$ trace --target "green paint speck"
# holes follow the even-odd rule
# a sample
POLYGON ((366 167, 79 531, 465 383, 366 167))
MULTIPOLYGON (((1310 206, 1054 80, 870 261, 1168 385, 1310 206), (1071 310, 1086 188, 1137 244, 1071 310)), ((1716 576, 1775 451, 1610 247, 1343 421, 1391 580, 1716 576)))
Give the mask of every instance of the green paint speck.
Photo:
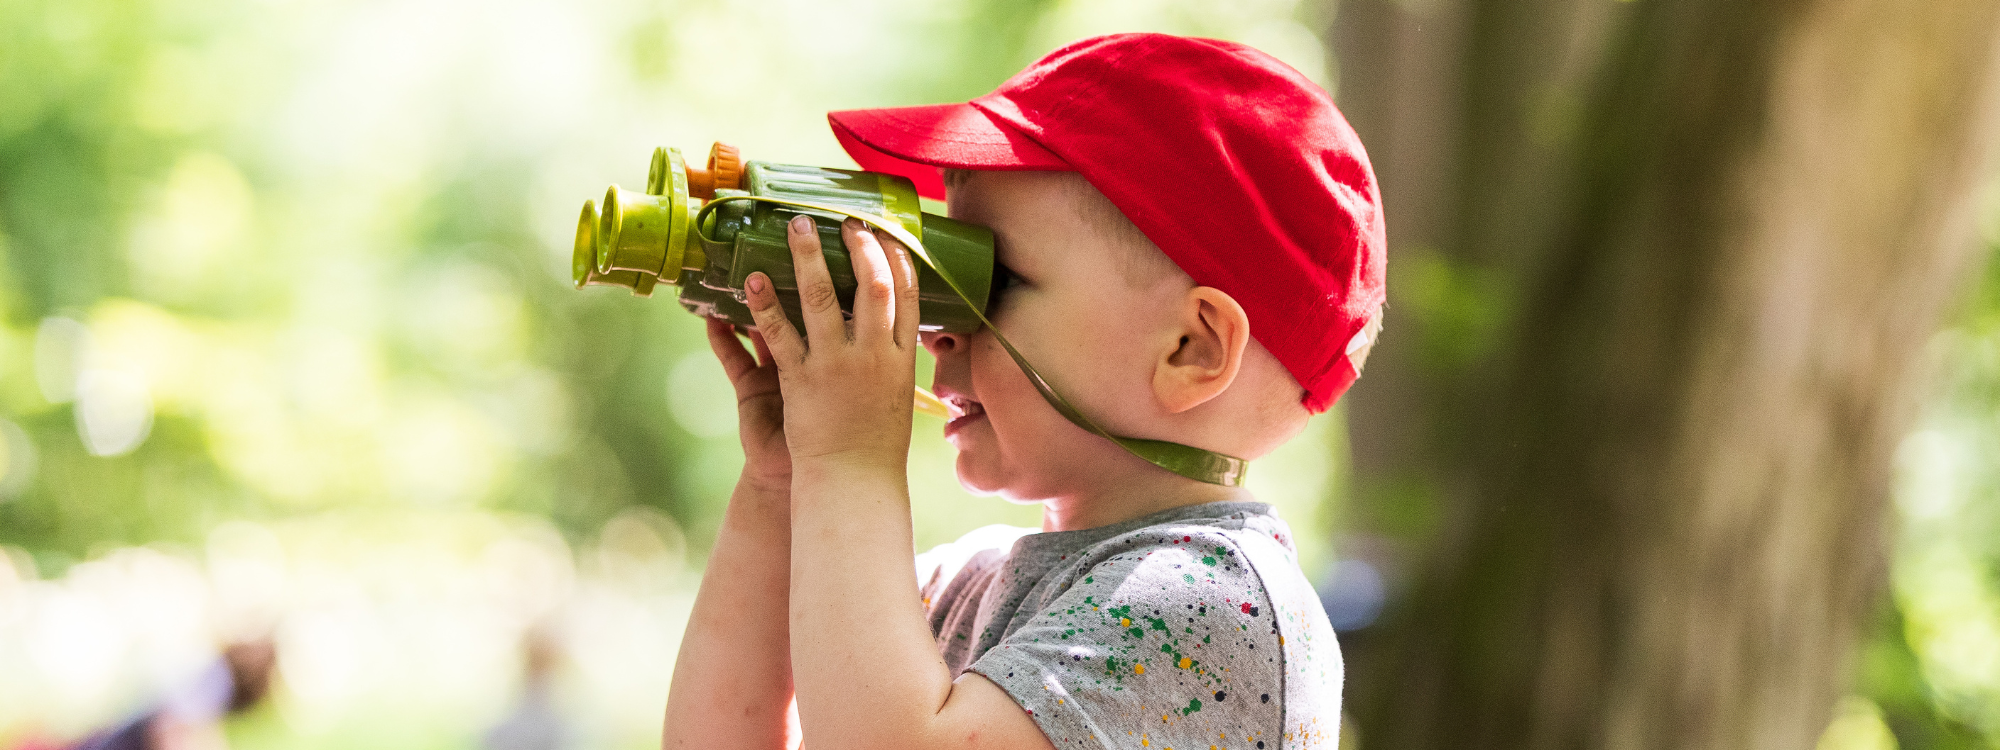
POLYGON ((1202 705, 1199 699, 1191 699, 1189 705, 1180 712, 1185 716, 1201 710, 1202 705))

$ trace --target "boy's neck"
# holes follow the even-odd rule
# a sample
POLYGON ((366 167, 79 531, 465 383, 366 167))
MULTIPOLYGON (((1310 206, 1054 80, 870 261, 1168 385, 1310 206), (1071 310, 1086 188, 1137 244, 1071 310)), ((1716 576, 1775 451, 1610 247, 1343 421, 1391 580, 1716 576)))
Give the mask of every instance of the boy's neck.
POLYGON ((1100 485, 1092 490, 1042 500, 1043 510, 1042 530, 1046 532, 1079 530, 1122 523, 1173 508, 1222 501, 1249 501, 1255 499, 1247 490, 1204 483, 1162 471, 1147 471, 1143 477, 1126 477, 1124 481, 1100 485))

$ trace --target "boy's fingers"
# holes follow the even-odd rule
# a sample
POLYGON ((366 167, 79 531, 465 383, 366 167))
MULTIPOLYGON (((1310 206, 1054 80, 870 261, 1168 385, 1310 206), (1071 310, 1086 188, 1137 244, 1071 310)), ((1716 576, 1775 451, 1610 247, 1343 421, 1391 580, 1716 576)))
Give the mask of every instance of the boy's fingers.
POLYGON ((818 232, 810 216, 798 215, 788 225, 788 244, 791 251, 806 337, 823 341, 842 341, 845 337, 845 328, 836 290, 826 265, 818 232))
POLYGON ((768 346, 760 333, 753 328, 748 334, 752 342, 757 355, 760 366, 771 366, 773 362, 773 356, 768 346))
POLYGON ((751 273, 745 282, 747 303, 757 324, 757 330, 772 356, 771 362, 793 363, 802 360, 806 350, 806 345, 784 314, 770 278, 762 272, 751 273))
POLYGON ((895 316, 894 277, 883 247, 874 233, 859 220, 849 219, 842 224, 843 240, 848 250, 857 284, 853 308, 854 340, 858 343, 872 343, 886 337, 892 337, 895 316))
POLYGON ((706 332, 711 348, 722 365, 728 378, 734 383, 744 375, 757 367, 757 363, 737 338, 733 326, 726 322, 711 318, 706 320, 706 332))
POLYGON ((900 241, 890 238, 880 238, 885 248, 894 286, 895 301, 894 340, 899 347, 908 348, 916 346, 920 317, 920 301, 913 256, 900 241))

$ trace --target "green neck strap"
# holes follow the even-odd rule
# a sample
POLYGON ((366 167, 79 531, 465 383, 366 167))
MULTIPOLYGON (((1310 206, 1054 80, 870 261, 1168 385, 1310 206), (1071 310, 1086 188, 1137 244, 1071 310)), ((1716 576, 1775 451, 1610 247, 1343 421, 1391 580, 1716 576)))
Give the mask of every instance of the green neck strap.
POLYGON ((831 205, 763 196, 725 196, 710 201, 694 217, 694 230, 705 240, 710 241, 701 228, 709 212, 722 203, 733 201, 751 201, 824 212, 854 218, 896 239, 938 274, 956 295, 965 300, 983 325, 990 330, 1050 406, 1075 425, 1115 443, 1139 458, 1179 475, 1207 483, 1237 488, 1243 484, 1247 469, 1247 460, 1172 442, 1115 436, 1095 423, 1062 397, 984 314, 984 300, 975 300, 966 293, 943 265, 935 263, 916 235, 921 232, 920 216, 909 216, 893 220, 831 205))

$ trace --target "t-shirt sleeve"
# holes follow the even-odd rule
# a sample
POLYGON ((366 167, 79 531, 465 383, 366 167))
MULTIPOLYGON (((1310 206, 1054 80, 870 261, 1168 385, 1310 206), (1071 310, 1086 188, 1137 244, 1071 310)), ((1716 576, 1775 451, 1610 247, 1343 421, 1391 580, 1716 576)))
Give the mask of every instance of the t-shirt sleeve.
POLYGON ((1056 747, 1240 748, 1276 750, 1282 725, 1283 668, 1279 634, 1264 586, 1228 534, 1211 528, 1181 529, 1167 528, 1142 531, 1106 558, 1081 570, 1072 584, 1042 603, 1030 620, 969 667, 1007 690, 1032 716, 1056 747))
POLYGON ((971 530, 953 542, 938 545, 927 551, 919 553, 914 557, 916 578, 927 613, 953 580, 979 553, 990 550, 1007 550, 1020 537, 1034 533, 1035 529, 995 524, 971 530))

